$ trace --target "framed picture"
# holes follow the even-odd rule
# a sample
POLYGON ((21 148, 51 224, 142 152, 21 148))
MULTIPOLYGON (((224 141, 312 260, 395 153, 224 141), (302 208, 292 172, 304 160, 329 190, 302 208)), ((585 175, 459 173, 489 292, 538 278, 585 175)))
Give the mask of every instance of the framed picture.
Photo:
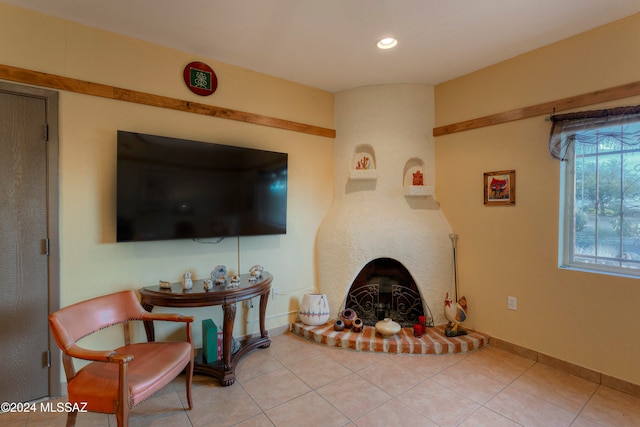
POLYGON ((484 172, 484 205, 511 205, 515 204, 515 198, 516 194, 515 189, 515 170, 504 170, 506 171, 484 172))

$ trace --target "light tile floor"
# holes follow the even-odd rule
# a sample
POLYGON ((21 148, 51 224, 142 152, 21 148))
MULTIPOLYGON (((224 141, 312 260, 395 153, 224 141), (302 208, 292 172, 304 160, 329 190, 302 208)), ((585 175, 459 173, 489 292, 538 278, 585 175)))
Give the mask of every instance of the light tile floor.
MULTIPOLYGON (((229 387, 221 387, 216 380, 200 375, 194 376, 193 395, 195 408, 185 411, 184 377, 180 377, 162 391, 133 410, 130 420, 132 426, 365 426, 540 426, 547 427, 640 426, 640 399, 582 379, 490 346, 469 354, 435 356, 368 353, 326 347, 288 333, 273 338, 271 348, 254 351, 243 359, 236 368, 237 382, 229 387)), ((37 413, 0 415, 0 426, 64 426, 66 417, 64 413, 37 413)), ((100 414, 80 413, 77 426, 116 426, 115 417, 100 414)))

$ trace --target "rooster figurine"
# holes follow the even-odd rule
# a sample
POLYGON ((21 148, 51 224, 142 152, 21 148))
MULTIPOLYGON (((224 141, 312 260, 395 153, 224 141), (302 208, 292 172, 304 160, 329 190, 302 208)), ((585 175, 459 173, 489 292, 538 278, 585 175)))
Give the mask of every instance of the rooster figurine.
POLYGON ((464 296, 459 299, 457 303, 454 304, 447 291, 445 298, 444 311, 445 318, 449 321, 445 329, 446 336, 451 337, 462 335, 466 335, 467 333, 464 329, 460 328, 460 324, 466 320, 467 314, 467 304, 466 299, 464 296))

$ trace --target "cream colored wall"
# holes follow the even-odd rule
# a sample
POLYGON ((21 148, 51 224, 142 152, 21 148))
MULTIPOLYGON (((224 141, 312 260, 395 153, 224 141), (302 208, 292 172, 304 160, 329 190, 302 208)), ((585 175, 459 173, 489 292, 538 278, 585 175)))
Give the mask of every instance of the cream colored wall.
MULTIPOLYGON (((640 295, 640 280, 558 269, 558 227, 560 163, 549 156, 547 146, 550 124, 542 116, 436 138, 436 191, 441 207, 459 238, 459 271, 461 293, 467 295, 470 308, 468 325, 492 336, 640 385, 640 343, 635 333, 640 295), (483 172, 516 169, 516 206, 484 207, 483 202, 483 172), (507 311, 507 296, 517 296, 518 311, 507 311)), ((640 80, 640 56, 636 55, 640 31, 640 14, 436 86, 435 90, 436 104, 436 127, 611 87, 640 80)), ((640 103, 640 97, 619 100, 606 105, 635 105, 640 103)), ((598 109, 605 105, 595 105, 583 109, 598 109)))
MULTIPOLYGON (((245 273, 252 264, 261 264, 275 276, 274 283, 284 294, 268 303, 268 329, 289 325, 303 293, 316 286, 316 274, 314 265, 316 232, 331 203, 333 194, 333 140, 289 131, 61 91, 60 96, 60 225, 61 247, 61 306, 115 291, 157 284, 159 280, 179 281, 186 270, 190 270, 195 278, 207 277, 216 265, 225 264, 232 270, 245 273), (116 133, 118 129, 205 141, 225 143, 289 153, 288 212, 288 234, 280 236, 229 238, 218 244, 199 244, 189 240, 139 243, 115 243, 115 191, 116 133)), ((333 94, 178 51, 101 31, 0 3, 0 63, 100 83, 325 127, 333 128, 333 94), (192 94, 181 79, 184 66, 193 60, 201 60, 213 67, 220 84, 215 94, 205 98, 192 94)), ((257 306, 252 309, 238 306, 237 319, 249 321, 236 321, 236 336, 258 332, 257 306)), ((197 317, 194 334, 197 345, 200 341, 200 319, 212 317, 221 325, 223 311, 219 308, 186 310, 197 317)), ((99 343, 108 348, 116 341, 113 334, 99 343)), ((173 333, 171 328, 160 330, 160 336, 173 333)))

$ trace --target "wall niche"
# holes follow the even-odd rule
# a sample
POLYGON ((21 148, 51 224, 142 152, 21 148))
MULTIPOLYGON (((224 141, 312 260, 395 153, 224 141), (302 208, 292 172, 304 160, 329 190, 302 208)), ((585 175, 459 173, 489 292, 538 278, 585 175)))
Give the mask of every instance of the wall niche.
POLYGON ((377 174, 375 152, 372 146, 368 144, 362 144, 357 146, 356 145, 351 163, 350 175, 350 179, 355 180, 371 180, 377 178, 377 174))
POLYGON ((432 196, 434 191, 433 186, 427 185, 425 164, 422 159, 413 157, 409 159, 405 164, 403 175, 403 191, 405 196, 416 197, 423 197, 432 196))

